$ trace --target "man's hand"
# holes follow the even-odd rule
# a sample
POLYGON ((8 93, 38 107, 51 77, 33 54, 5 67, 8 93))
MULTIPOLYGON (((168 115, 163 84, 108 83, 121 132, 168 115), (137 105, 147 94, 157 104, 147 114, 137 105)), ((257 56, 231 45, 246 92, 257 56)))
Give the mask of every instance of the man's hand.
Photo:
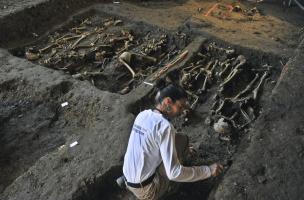
POLYGON ((218 176, 223 170, 223 166, 217 163, 215 163, 209 166, 209 169, 210 167, 212 177, 218 176))

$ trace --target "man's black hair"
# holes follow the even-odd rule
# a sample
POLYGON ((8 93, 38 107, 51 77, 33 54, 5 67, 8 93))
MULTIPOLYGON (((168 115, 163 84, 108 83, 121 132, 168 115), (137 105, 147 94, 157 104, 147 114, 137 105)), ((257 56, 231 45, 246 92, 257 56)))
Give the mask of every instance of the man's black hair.
POLYGON ((186 98, 187 98, 187 94, 184 89, 180 86, 176 84, 172 83, 166 84, 166 81, 165 81, 161 79, 157 82, 155 87, 156 87, 158 91, 155 98, 156 104, 160 104, 163 100, 164 98, 169 97, 170 97, 173 102, 186 98))

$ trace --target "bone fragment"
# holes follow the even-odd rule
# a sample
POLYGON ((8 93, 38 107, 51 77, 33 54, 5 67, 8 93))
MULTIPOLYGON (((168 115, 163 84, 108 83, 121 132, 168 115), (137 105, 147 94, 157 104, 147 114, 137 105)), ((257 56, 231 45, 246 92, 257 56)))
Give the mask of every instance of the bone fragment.
POLYGON ((259 83, 257 87, 253 90, 253 99, 256 100, 257 98, 257 97, 259 90, 263 83, 265 79, 268 74, 268 72, 265 72, 261 78, 259 83))
POLYGON ((55 46, 58 46, 58 44, 54 43, 52 44, 51 44, 39 50, 39 53, 45 53, 43 52, 47 51, 55 46))
POLYGON ((89 76, 95 76, 104 75, 104 73, 100 72, 83 72, 85 73, 80 73, 72 75, 73 78, 78 79, 82 77, 89 76))
POLYGON ((248 123, 250 123, 252 121, 246 112, 241 108, 241 110, 240 108, 241 113, 248 123))
POLYGON ((203 84, 202 91, 205 91, 206 89, 207 82, 208 78, 208 76, 205 76, 205 79, 203 84))
POLYGON ((232 71, 224 81, 224 82, 220 84, 220 88, 222 88, 230 82, 241 70, 236 68, 233 70, 232 71))
POLYGON ((188 50, 185 51, 181 54, 174 60, 165 66, 159 71, 151 78, 151 81, 155 81, 157 79, 167 71, 179 62, 180 62, 184 59, 185 59, 188 54, 188 50))
POLYGON ((246 88, 236 95, 232 100, 233 102, 239 98, 241 96, 250 90, 256 81, 259 77, 259 75, 260 74, 256 73, 254 78, 246 87, 246 88))
POLYGON ((129 52, 126 52, 122 53, 119 57, 119 61, 129 70, 132 75, 132 78, 134 78, 136 74, 133 69, 132 69, 128 63, 130 63, 131 58, 131 54, 129 52))
POLYGON ((191 104, 190 108, 193 109, 194 109, 199 99, 199 96, 198 96, 187 90, 186 89, 186 93, 195 99, 193 103, 191 104))
POLYGON ((71 49, 74 49, 78 43, 79 43, 89 35, 87 34, 82 34, 84 35, 80 35, 82 36, 76 41, 75 42, 71 47, 71 49))
POLYGON ((225 100, 221 100, 221 102, 219 106, 215 111, 216 114, 218 114, 223 108, 225 104, 225 100))

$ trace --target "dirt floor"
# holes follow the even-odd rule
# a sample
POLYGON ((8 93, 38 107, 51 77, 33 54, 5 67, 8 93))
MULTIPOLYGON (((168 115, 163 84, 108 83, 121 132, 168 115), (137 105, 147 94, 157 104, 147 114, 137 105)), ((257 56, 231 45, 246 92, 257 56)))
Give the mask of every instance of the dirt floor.
POLYGON ((81 1, 63 0, 9 1, 1 0, 0 5, 0 148, 0 199, 40 199, 72 200, 119 199, 135 199, 129 192, 119 189, 115 183, 115 178, 121 175, 121 167, 132 123, 137 113, 153 106, 154 89, 147 83, 153 83, 158 72, 184 52, 189 54, 161 76, 168 82, 176 82, 187 90, 193 111, 173 121, 178 131, 188 135, 197 152, 188 159, 186 165, 210 164, 219 160, 225 167, 224 173, 219 177, 195 183, 182 184, 177 193, 165 198, 170 199, 302 199, 304 142, 303 137, 303 96, 304 12, 295 6, 283 7, 278 1, 266 1, 259 3, 226 0, 218 1, 133 1, 114 3, 110 1, 81 1), (230 128, 226 133, 218 133, 214 127, 223 119, 230 128), (122 53, 127 51, 131 57, 121 57, 122 53))

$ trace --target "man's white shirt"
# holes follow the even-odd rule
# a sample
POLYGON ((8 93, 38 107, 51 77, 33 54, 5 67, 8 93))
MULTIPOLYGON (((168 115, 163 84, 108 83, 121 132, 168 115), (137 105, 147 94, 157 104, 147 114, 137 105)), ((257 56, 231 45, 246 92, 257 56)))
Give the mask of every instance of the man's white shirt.
POLYGON ((140 183, 144 181, 154 174, 158 166, 163 162, 168 178, 173 181, 182 182, 192 182, 205 179, 211 177, 211 172, 209 166, 200 166, 186 167, 181 165, 178 159, 175 146, 175 137, 176 131, 169 121, 159 113, 151 110, 145 110, 138 114, 133 125, 126 153, 124 159, 123 172, 128 182, 135 183, 140 183))

